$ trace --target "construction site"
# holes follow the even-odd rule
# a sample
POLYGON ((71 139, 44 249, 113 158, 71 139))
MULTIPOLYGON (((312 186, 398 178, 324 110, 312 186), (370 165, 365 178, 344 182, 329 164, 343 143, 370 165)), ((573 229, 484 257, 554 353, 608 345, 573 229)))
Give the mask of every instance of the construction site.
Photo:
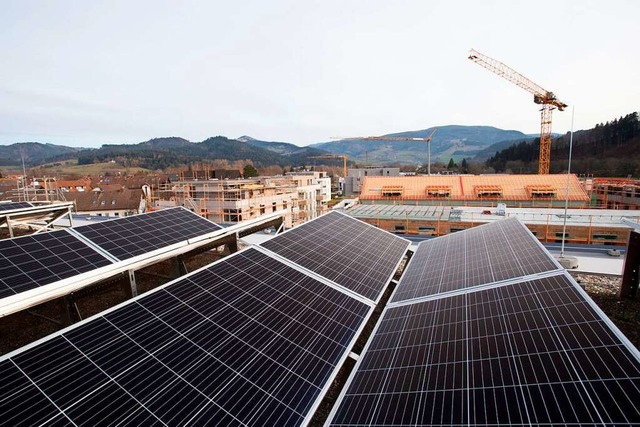
POLYGON ((411 236, 435 237, 461 231, 473 227, 511 217, 517 217, 543 243, 561 243, 564 235, 565 242, 573 244, 626 246, 631 229, 625 220, 640 223, 640 212, 629 212, 594 209, 568 209, 566 214, 562 208, 501 208, 409 205, 359 204, 349 209, 348 213, 356 218, 392 233, 411 236))
POLYGON ((593 180, 593 186, 592 191, 593 197, 592 201, 596 207, 605 209, 628 210, 636 210, 640 209, 640 180, 636 180, 619 178, 598 178, 593 180))
POLYGON ((150 189, 149 197, 150 201, 149 206, 150 210, 176 206, 183 206, 210 220, 222 223, 235 223, 257 218, 268 213, 283 211, 285 215, 285 226, 291 228, 326 212, 328 203, 331 198, 331 180, 322 172, 289 173, 285 176, 265 177, 252 179, 218 180, 182 179, 176 182, 162 183, 155 189, 150 189))

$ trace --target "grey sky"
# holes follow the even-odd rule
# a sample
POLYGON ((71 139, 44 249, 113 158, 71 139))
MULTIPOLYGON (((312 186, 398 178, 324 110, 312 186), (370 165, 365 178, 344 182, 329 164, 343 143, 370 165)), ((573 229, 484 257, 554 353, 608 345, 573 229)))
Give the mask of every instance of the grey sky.
MULTIPOLYGON (((586 1, 346 1, 342 0, 300 1, 52 1, 0 0, 0 143, 35 141, 80 146, 98 146, 105 143, 134 143, 161 136, 180 136, 196 142, 217 134, 234 138, 245 134, 264 140, 284 141, 302 145, 329 140, 331 136, 375 135, 449 124, 486 125, 532 133, 539 133, 539 112, 528 93, 466 59, 471 47, 511 66, 576 108, 575 129, 583 129, 640 109, 640 64, 637 33, 640 2, 634 0, 586 1)), ((554 132, 564 133, 570 129, 571 110, 554 114, 554 132)))

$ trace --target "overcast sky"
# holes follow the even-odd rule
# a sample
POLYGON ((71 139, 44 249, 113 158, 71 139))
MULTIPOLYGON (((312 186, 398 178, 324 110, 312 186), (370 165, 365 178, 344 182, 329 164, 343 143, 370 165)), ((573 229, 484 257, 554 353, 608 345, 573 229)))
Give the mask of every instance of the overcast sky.
MULTIPOLYGON (((135 143, 162 136, 180 136, 196 142, 218 134, 233 138, 246 134, 262 140, 284 141, 302 145, 329 140, 333 136, 366 136, 421 129, 446 124, 482 125, 538 134, 540 125, 539 107, 532 102, 532 95, 466 59, 471 48, 504 62, 575 108, 575 131, 640 109, 640 56, 638 49, 639 0, 580 1, 426 1, 379 0, 139 1, 56 1, 0 0, 0 143, 35 141, 78 146, 98 146, 105 143, 135 143)), ((553 132, 563 133, 571 129, 571 108, 554 114, 553 132)))

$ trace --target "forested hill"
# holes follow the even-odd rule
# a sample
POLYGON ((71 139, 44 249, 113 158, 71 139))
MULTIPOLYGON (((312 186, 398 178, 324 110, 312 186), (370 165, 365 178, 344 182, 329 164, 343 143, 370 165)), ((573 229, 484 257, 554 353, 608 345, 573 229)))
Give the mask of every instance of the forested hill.
POLYGON ((29 166, 39 164, 46 161, 67 156, 73 156, 83 149, 79 148, 69 147, 52 144, 44 144, 36 142, 27 142, 23 143, 17 143, 5 146, 0 145, 0 166, 15 165, 17 166, 23 163, 29 166))
POLYGON ((138 144, 104 145, 99 149, 84 151, 78 154, 78 164, 88 164, 116 159, 128 166, 139 166, 151 169, 160 169, 185 165, 191 163, 219 159, 223 159, 231 161, 250 160, 257 166, 311 164, 310 156, 327 153, 319 150, 310 151, 305 150, 287 155, 277 153, 268 149, 252 145, 244 141, 229 139, 222 136, 216 136, 200 142, 192 142, 182 138, 158 138, 138 144))
MULTIPOLYGON (((593 129, 577 131, 573 135, 573 145, 571 171, 578 174, 590 174, 597 176, 625 177, 629 175, 640 176, 640 124, 637 111, 624 116, 602 124, 597 124, 593 129)), ((530 142, 522 142, 498 152, 486 161, 486 165, 492 167, 497 172, 528 173, 535 173, 538 167, 539 145, 539 137, 530 142)), ((566 134, 552 141, 550 173, 560 173, 567 170, 569 150, 570 133, 566 134)))

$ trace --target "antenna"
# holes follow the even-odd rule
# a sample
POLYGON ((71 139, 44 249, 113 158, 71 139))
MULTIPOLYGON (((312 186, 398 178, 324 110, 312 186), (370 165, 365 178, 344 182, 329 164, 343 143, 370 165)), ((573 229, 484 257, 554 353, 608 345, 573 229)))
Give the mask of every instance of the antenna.
POLYGON ((22 169, 23 167, 22 185, 22 191, 24 199, 24 201, 28 201, 27 186, 26 173, 26 169, 24 159, 24 152, 21 148, 20 153, 21 151, 22 169))
POLYGON ((568 162, 566 186, 565 197, 565 201, 563 221, 563 230, 561 244, 561 250, 560 255, 556 258, 561 265, 565 268, 578 268, 578 260, 574 257, 568 257, 564 255, 566 234, 566 227, 569 193, 570 175, 571 167, 572 147, 574 120, 574 113, 575 107, 572 107, 571 129, 570 138, 568 162))

